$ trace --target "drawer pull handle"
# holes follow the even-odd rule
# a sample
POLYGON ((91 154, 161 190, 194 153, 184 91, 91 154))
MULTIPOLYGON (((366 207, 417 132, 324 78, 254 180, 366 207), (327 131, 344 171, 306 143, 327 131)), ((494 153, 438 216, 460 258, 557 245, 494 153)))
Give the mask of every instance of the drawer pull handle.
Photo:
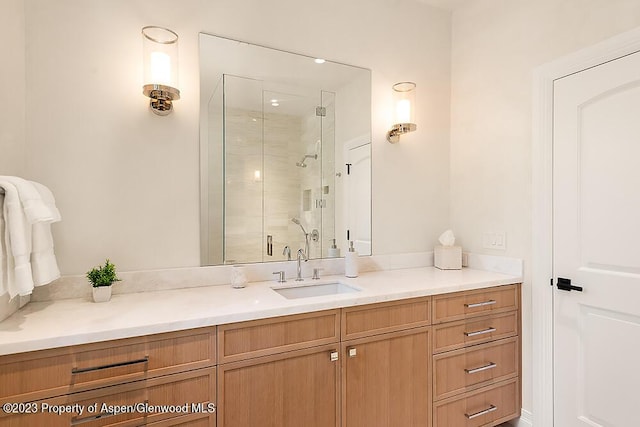
POLYGON ((486 301, 477 303, 468 304, 464 304, 466 308, 475 308, 485 306, 493 305, 497 303, 497 301, 495 300, 488 300, 490 301, 486 301))
POLYGON ((476 373, 495 368, 497 367, 497 363, 490 362, 489 364, 476 368, 470 369, 466 369, 465 367, 465 372, 468 374, 472 374, 476 373))
POLYGON ((146 357, 140 359, 129 361, 116 363, 94 367, 87 368, 83 368, 79 369, 74 367, 72 370, 72 374, 76 374, 94 371, 113 368, 138 364, 147 364, 149 361, 149 356, 144 356, 146 357))
POLYGON ((490 407, 486 409, 476 413, 470 415, 465 413, 465 417, 468 419, 473 419, 480 416, 485 415, 492 412, 497 410, 497 407, 493 405, 490 405, 490 407))
POLYGON ((470 332, 464 332, 464 335, 468 337, 471 337, 485 334, 495 332, 496 330, 496 328, 490 327, 489 328, 482 330, 470 332))
POLYGON ((334 362, 339 360, 339 355, 338 351, 333 351, 331 352, 330 353, 330 361, 334 362))
POLYGON ((88 422, 110 417, 115 415, 115 413, 113 412, 103 412, 92 416, 81 418, 73 417, 71 421, 71 426, 74 426, 82 424, 88 422))

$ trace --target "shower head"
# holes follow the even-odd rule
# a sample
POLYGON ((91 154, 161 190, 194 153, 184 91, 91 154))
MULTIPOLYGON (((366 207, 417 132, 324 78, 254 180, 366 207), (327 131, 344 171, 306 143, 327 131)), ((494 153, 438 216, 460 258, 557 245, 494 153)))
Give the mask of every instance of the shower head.
POLYGON ((304 168, 308 167, 307 166, 305 163, 306 159, 309 158, 317 159, 318 155, 316 154, 312 155, 305 155, 301 160, 301 161, 296 163, 296 166, 304 168))
POLYGON ((294 218, 291 219, 292 222, 300 226, 300 227, 305 235, 307 235, 308 234, 302 225, 299 219, 294 217, 294 218))

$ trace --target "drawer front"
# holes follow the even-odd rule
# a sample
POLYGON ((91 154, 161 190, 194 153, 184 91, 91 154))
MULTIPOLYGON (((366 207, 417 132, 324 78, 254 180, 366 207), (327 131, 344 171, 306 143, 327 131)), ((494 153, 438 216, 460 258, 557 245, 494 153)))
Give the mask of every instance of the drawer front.
POLYGON ((216 373, 215 368, 207 368, 198 370, 94 390, 61 397, 33 402, 37 407, 36 413, 5 416, 0 416, 0 427, 35 426, 64 427, 80 425, 84 427, 99 427, 116 425, 120 427, 133 426, 185 416, 205 416, 210 420, 215 420, 215 393, 216 373))
POLYGON ((358 338, 405 329, 430 325, 430 298, 419 298, 409 300, 389 302, 342 309, 342 340, 358 338))
POLYGON ((496 385, 468 393, 459 398, 455 398, 435 403, 434 408, 434 427, 467 427, 494 426, 518 417, 520 412, 519 391, 519 383, 516 378, 496 385))
POLYGON ((438 400, 517 376, 519 372, 519 353, 518 338, 509 338, 507 339, 471 347, 466 349, 458 350, 433 356, 433 390, 434 400, 438 400))
POLYGON ((518 318, 518 312, 515 311, 504 314, 491 315, 487 316, 443 324, 436 325, 433 329, 433 345, 434 353, 439 353, 477 344, 519 335, 518 318))
POLYGON ((86 390, 124 382, 145 379, 189 369, 195 369, 215 365, 215 328, 204 328, 185 332, 162 334, 48 350, 20 355, 21 354, 0 357, 0 376, 3 380, 3 385, 0 389, 0 402, 14 402, 32 400, 86 390))
POLYGON ((340 319, 338 309, 320 312, 280 317, 276 318, 222 325, 218 327, 219 363, 227 363, 321 345, 339 342, 339 325, 340 319))
POLYGON ((146 425, 152 427, 216 427, 216 420, 215 416, 209 415, 201 415, 193 415, 178 417, 163 421, 155 422, 146 425))
POLYGON ((462 292, 453 294, 438 296, 433 299, 434 324, 451 321, 461 320, 467 318, 480 316, 493 313, 497 313, 515 310, 519 308, 519 285, 509 285, 478 290, 462 292))

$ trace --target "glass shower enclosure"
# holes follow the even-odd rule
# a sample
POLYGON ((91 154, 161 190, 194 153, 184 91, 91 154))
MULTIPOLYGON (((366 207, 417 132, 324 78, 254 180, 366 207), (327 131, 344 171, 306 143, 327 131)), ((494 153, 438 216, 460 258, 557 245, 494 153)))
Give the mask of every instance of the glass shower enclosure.
POLYGON ((299 248, 307 251, 310 258, 326 257, 328 248, 335 236, 335 94, 324 90, 311 91, 248 77, 224 74, 209 102, 209 163, 223 165, 222 170, 209 169, 209 188, 214 190, 215 196, 210 198, 209 203, 224 205, 223 214, 209 222, 209 264, 229 264, 287 260, 290 255, 294 259, 299 248))

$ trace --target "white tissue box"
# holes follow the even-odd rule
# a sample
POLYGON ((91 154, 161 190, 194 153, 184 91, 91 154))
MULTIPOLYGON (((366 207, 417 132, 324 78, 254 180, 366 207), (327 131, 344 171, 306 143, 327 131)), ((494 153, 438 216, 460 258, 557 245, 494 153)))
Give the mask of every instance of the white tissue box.
POLYGON ((444 270, 458 270, 462 268, 462 250, 461 246, 434 246, 434 267, 444 270))

